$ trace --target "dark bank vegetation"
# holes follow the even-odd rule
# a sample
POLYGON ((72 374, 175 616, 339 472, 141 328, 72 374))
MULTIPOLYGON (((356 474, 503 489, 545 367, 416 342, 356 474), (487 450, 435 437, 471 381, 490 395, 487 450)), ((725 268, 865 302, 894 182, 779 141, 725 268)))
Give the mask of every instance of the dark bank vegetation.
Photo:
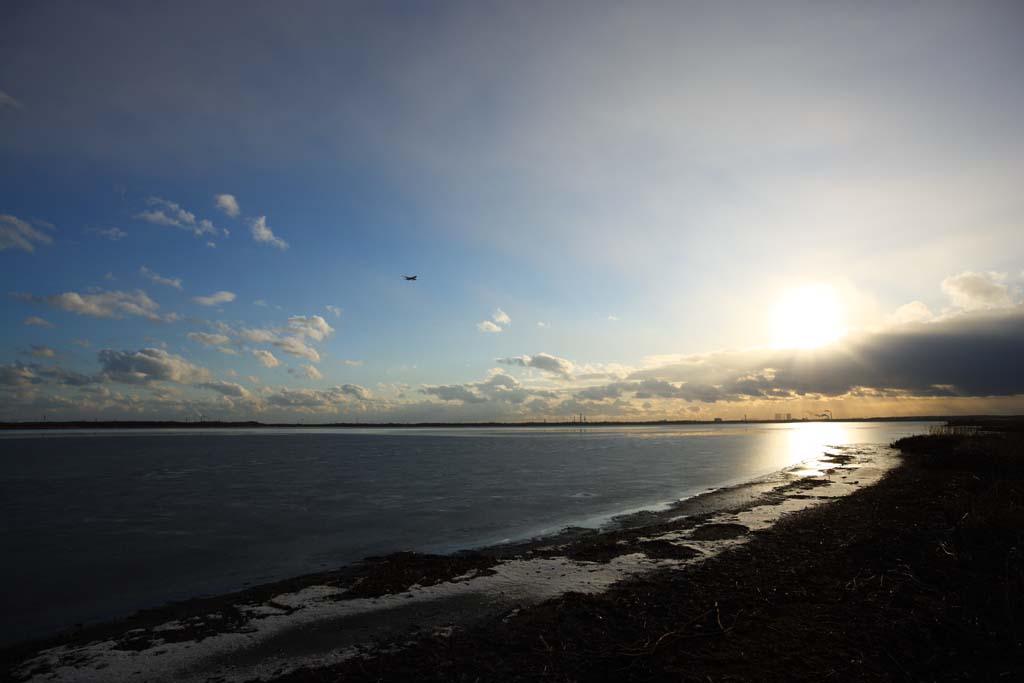
POLYGON ((424 636, 406 649, 285 676, 279 681, 420 680, 970 680, 1023 680, 1024 674, 1024 433, 1017 422, 904 439, 894 444, 904 453, 903 464, 876 485, 836 501, 783 519, 771 530, 755 533, 750 543, 682 571, 667 571, 624 583, 600 596, 572 594, 442 637, 424 636))

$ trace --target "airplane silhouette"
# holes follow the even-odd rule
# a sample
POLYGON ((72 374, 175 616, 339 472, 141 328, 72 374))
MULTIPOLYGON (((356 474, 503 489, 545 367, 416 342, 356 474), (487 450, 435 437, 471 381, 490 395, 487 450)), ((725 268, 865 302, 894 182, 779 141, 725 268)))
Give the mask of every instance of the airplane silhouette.
POLYGON ((416 275, 412 275, 414 276, 403 276, 406 281, 416 281, 418 276, 416 275))

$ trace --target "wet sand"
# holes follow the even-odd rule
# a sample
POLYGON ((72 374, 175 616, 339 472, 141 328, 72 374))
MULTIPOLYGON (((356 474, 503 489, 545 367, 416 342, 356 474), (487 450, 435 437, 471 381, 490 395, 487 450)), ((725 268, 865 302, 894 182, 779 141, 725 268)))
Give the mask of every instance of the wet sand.
POLYGON ((814 460, 765 478, 696 496, 659 511, 638 513, 618 518, 601 530, 567 529, 555 536, 443 556, 402 553, 369 559, 356 566, 265 585, 231 595, 170 605, 115 623, 91 627, 43 643, 19 646, 5 655, 9 673, 17 680, 105 681, 114 680, 159 680, 228 681, 265 680, 352 665, 404 656, 436 638, 448 644, 462 634, 519 624, 527 613, 569 596, 601 596, 626 584, 670 572, 677 576, 722 554, 730 554, 771 528, 782 516, 837 499, 878 481, 897 461, 890 448, 833 448, 814 460))

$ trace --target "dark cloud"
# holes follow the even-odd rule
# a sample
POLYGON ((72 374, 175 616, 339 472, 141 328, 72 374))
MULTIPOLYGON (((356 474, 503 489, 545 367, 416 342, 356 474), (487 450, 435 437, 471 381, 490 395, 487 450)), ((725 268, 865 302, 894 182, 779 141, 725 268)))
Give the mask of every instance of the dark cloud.
POLYGON ((157 348, 146 348, 136 351, 118 351, 110 349, 101 350, 98 355, 102 368, 102 374, 113 381, 131 384, 145 384, 155 381, 171 381, 181 383, 191 383, 209 380, 209 371, 193 364, 182 357, 157 348))
POLYGON ((1024 394, 1024 306, 998 313, 966 314, 932 323, 919 323, 859 336, 834 346, 810 352, 747 351, 712 354, 634 373, 630 382, 614 385, 618 391, 634 390, 637 397, 681 398, 694 401, 737 400, 812 394, 838 397, 860 389, 880 394, 898 394, 914 396, 1005 396, 1024 394))
POLYGON ((420 392, 427 395, 433 395, 445 401, 458 401, 464 403, 481 403, 486 401, 486 398, 475 393, 463 385, 442 385, 438 386, 426 386, 421 388, 420 392))
POLYGON ((360 385, 350 384, 343 384, 323 390, 281 388, 266 397, 266 402, 270 405, 285 408, 310 411, 325 411, 336 410, 350 399, 361 401, 370 400, 370 391, 360 385))

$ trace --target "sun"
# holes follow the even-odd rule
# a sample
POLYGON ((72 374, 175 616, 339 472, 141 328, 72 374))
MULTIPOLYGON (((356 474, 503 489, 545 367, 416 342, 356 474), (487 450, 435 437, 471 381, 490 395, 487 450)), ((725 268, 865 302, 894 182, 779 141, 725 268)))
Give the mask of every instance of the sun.
POLYGON ((776 348, 788 348, 811 349, 827 344, 843 336, 846 331, 843 319, 842 304, 834 288, 824 284, 811 284, 788 290, 777 302, 772 312, 773 344, 776 348))

